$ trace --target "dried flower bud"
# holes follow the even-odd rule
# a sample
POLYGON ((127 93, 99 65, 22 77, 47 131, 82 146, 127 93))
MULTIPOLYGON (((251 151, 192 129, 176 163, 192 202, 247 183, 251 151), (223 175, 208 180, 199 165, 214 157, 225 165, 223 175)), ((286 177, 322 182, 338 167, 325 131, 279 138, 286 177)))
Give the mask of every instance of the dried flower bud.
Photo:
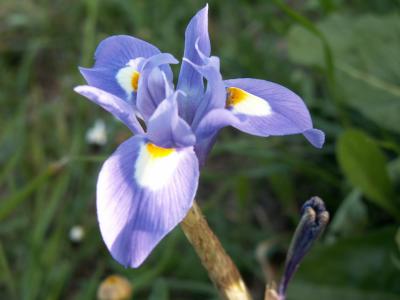
POLYGON ((100 285, 97 292, 97 296, 99 300, 124 300, 131 299, 132 293, 132 287, 130 282, 125 278, 121 276, 117 275, 111 275, 106 278, 100 285))

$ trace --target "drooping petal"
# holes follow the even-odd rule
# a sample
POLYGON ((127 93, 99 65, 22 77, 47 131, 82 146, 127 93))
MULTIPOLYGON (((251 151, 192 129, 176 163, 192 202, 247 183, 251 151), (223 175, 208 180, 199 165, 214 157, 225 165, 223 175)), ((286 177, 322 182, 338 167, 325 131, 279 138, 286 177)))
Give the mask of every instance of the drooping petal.
POLYGON ((169 64, 174 64, 179 62, 170 54, 166 53, 161 53, 151 57, 144 63, 140 76, 136 104, 138 110, 146 121, 148 120, 162 100, 163 100, 171 94, 173 89, 172 78, 172 74, 165 73, 165 66, 169 68, 169 64))
POLYGON ((199 175, 198 162, 192 147, 177 149, 167 149, 158 147, 151 143, 141 136, 136 136, 121 144, 118 148, 104 164, 100 172, 97 185, 97 211, 100 228, 103 239, 114 258, 120 263, 126 266, 137 267, 145 260, 153 249, 165 235, 169 233, 185 216, 192 205, 197 188, 199 175))
MULTIPOLYGON (((208 31, 208 4, 202 9, 196 13, 187 26, 185 34, 185 44, 184 57, 194 63, 198 65, 202 64, 202 60, 197 51, 195 44, 198 43, 198 47, 204 55, 209 56, 211 49, 208 31)), ((204 88, 202 76, 186 61, 183 60, 179 76, 177 88, 185 92, 187 97, 183 99, 182 103, 179 103, 180 107, 180 113, 187 122, 190 123, 192 119, 200 98, 204 92, 204 88)))
POLYGON ((310 129, 303 132, 304 137, 315 147, 318 148, 322 148, 323 145, 325 141, 325 133, 322 131, 318 129, 312 128, 314 129, 310 129))
POLYGON ((257 136, 285 135, 301 133, 316 147, 321 148, 324 142, 324 135, 322 131, 313 128, 312 120, 306 106, 300 97, 288 89, 278 84, 262 80, 245 78, 241 79, 225 80, 228 95, 227 100, 227 108, 232 111, 235 115, 247 116, 247 121, 232 125, 240 130, 257 136))
POLYGON ((90 86, 85 85, 83 86, 78 86, 74 88, 74 91, 78 93, 87 98, 112 114, 118 119, 124 123, 134 134, 139 134, 143 133, 143 129, 137 119, 133 107, 123 100, 111 94, 97 88, 90 86))
POLYGON ((79 67, 80 72, 85 79, 88 85, 101 89, 118 97, 125 100, 130 100, 129 96, 123 87, 117 82, 116 77, 119 69, 113 70, 106 68, 87 68, 79 67))

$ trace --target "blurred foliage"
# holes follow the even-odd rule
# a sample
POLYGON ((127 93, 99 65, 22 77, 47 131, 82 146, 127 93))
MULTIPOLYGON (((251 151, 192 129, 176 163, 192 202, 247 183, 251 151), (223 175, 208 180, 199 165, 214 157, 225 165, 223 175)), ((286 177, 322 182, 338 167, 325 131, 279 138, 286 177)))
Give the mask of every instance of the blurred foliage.
MULTIPOLYGON (((400 91, 399 87, 400 77, 400 61, 397 56, 400 51, 400 41, 398 37, 400 33, 400 23, 397 14, 381 16, 364 15, 355 17, 350 15, 337 14, 331 16, 317 25, 327 39, 333 51, 337 76, 337 84, 340 88, 341 100, 369 119, 375 122, 380 126, 399 133, 400 129, 399 123, 400 107, 400 91)), ((289 54, 295 61, 306 65, 323 67, 324 63, 322 46, 317 37, 299 26, 294 26, 289 33, 289 54)))
MULTIPOLYGON (((289 290, 288 299, 399 299, 400 263, 399 221, 400 193, 400 39, 399 1, 390 0, 374 1, 313 0, 291 1, 234 0, 230 1, 210 1, 210 32, 213 54, 221 57, 221 67, 225 78, 254 77, 279 82, 300 94, 309 107, 316 127, 326 131, 328 141, 322 150, 313 149, 301 136, 277 137, 263 139, 242 134, 232 129, 223 130, 203 172, 198 196, 211 225, 239 267, 256 298, 261 299, 266 280, 254 253, 261 242, 279 240, 285 248, 298 219, 299 206, 312 195, 319 195, 325 200, 332 215, 331 227, 305 261, 289 290)), ((106 36, 123 33, 137 36, 180 58, 183 52, 184 29, 191 16, 205 4, 199 0, 168 1, 142 0, 54 0, 1 0, 0 8, 0 299, 94 299, 100 282, 110 274, 121 274, 132 282, 135 299, 217 299, 217 295, 200 263, 179 229, 174 230, 157 248, 146 263, 137 270, 125 269, 112 260, 100 238, 95 211, 95 183, 100 164, 129 134, 128 130, 99 108, 73 93, 72 88, 83 81, 77 70, 77 65, 90 66, 96 45, 106 36), (98 117, 106 120, 109 143, 101 148, 88 145, 84 136, 98 117), (79 242, 69 240, 69 230, 76 225, 82 226, 86 236, 79 242)))

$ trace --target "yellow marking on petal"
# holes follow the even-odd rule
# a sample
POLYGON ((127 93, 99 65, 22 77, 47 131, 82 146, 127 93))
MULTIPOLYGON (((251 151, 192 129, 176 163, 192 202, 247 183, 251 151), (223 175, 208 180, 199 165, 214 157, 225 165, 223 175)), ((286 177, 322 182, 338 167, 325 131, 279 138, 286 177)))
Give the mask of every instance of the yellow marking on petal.
POLYGON ((138 85, 140 74, 139 72, 135 71, 134 71, 132 75, 131 82, 132 87, 133 91, 137 92, 136 91, 138 90, 138 85))
POLYGON ((230 107, 233 113, 243 114, 247 115, 256 116, 266 116, 272 114, 272 109, 270 105, 267 100, 252 94, 246 91, 236 87, 228 87, 227 92, 226 107, 230 107))
POLYGON ((161 158, 169 155, 175 151, 175 149, 173 148, 165 148, 157 146, 151 143, 147 143, 146 148, 147 146, 147 151, 151 154, 152 158, 161 158))
POLYGON ((234 87, 230 87, 227 89, 228 93, 226 104, 228 106, 233 106, 245 100, 247 96, 248 93, 241 89, 234 87))

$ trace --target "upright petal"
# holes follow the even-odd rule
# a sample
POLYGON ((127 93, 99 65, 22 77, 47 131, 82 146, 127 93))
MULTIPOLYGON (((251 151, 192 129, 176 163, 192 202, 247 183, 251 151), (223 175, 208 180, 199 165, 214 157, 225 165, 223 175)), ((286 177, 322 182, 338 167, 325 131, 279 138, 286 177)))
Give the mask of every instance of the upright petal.
MULTIPOLYGON (((184 57, 186 58, 195 64, 202 64, 202 60, 199 55, 195 46, 197 40, 198 42, 198 47, 204 55, 209 56, 211 49, 208 31, 208 5, 207 5, 198 12, 191 20, 186 28, 185 37, 185 44, 184 57)), ((192 119, 200 98, 204 91, 203 81, 202 77, 190 64, 183 60, 179 76, 177 88, 185 92, 187 96, 182 103, 179 103, 180 107, 180 112, 186 121, 190 123, 192 119)))
POLYGON ((125 35, 117 35, 106 38, 102 41, 97 48, 95 54, 95 63, 94 67, 114 69, 118 69, 125 65, 131 60, 140 57, 147 58, 160 53, 159 49, 147 42, 137 38, 131 36, 125 35))
POLYGON ((192 204, 197 188, 199 175, 198 162, 192 147, 177 149, 167 149, 158 147, 140 136, 135 136, 122 144, 104 164, 100 172, 97 185, 97 210, 99 223, 102 236, 113 257, 120 263, 126 266, 137 267, 146 259, 152 250, 164 236, 170 232, 186 215, 192 204))
POLYGON ((263 80, 243 78, 224 81, 227 87, 227 108, 235 115, 247 117, 247 121, 232 125, 242 131, 259 136, 284 135, 301 133, 316 147, 321 148, 324 142, 324 134, 321 130, 314 129, 310 115, 307 108, 301 98, 288 89, 278 84, 263 80))
POLYGON ((151 57, 144 62, 139 81, 136 104, 138 110, 146 122, 148 120, 162 100, 163 100, 171 94, 173 89, 172 74, 167 74, 165 67, 169 68, 169 64, 174 64, 179 62, 170 54, 166 53, 161 53, 151 57))
POLYGON ((86 86, 78 86, 74 88, 76 92, 87 98, 112 114, 118 119, 124 123, 134 134, 139 134, 143 133, 143 129, 137 119, 133 107, 121 99, 113 95, 94 87, 89 86, 85 85, 86 86))
MULTIPOLYGON (((89 85, 102 89, 120 98, 132 102, 134 105, 136 100, 137 85, 141 69, 145 59, 161 53, 158 48, 142 40, 130 36, 122 35, 108 37, 100 43, 95 53, 95 64, 93 68, 80 68, 80 71, 89 85)), ((167 65, 164 70, 168 77, 172 77, 172 72, 167 65)))
POLYGON ((149 139, 159 146, 164 147, 184 147, 193 146, 197 140, 190 127, 183 119, 179 117, 178 113, 177 98, 183 94, 179 91, 172 94, 159 105, 154 113, 151 117, 148 122, 147 135, 149 139))
POLYGON ((197 47, 199 54, 203 61, 203 65, 197 65, 190 61, 186 59, 183 60, 193 66, 195 70, 207 80, 207 89, 205 93, 201 98, 201 100, 194 113, 194 117, 192 123, 192 128, 196 129, 198 125, 205 115, 211 110, 216 109, 223 108, 225 105, 225 97, 226 93, 225 86, 220 73, 220 67, 219 58, 214 56, 212 57, 207 57, 202 54, 197 47))

